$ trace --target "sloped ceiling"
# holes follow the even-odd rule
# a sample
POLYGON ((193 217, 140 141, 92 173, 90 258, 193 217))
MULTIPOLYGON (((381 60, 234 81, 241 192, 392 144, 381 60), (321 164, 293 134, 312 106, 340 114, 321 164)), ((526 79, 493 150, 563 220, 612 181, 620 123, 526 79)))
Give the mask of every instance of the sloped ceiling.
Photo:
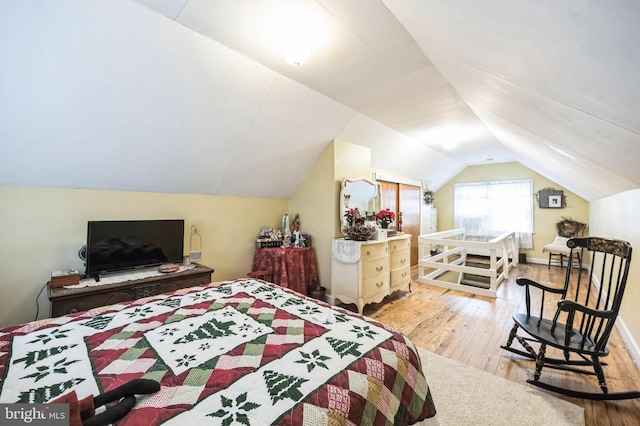
POLYGON ((602 2, 596 1, 547 1, 525 2, 406 0, 385 0, 385 4, 417 41, 423 51, 506 149, 510 150, 518 161, 590 200, 637 187, 640 182, 640 171, 637 166, 640 155, 640 84, 636 76, 640 61, 640 33, 637 25, 640 20, 640 3, 629 1, 602 2))
POLYGON ((639 187, 640 171, 635 165, 640 156, 640 86, 634 74, 640 64, 639 5, 632 1, 527 2, 516 5, 496 1, 376 0, 136 0, 43 2, 26 0, 0 3, 0 53, 5 65, 0 69, 0 184, 112 189, 288 198, 332 139, 340 139, 372 148, 373 167, 428 182, 436 190, 468 165, 517 160, 589 200, 639 187), (283 61, 275 26, 309 15, 320 17, 327 34, 325 45, 314 50, 304 66, 293 67, 283 61))

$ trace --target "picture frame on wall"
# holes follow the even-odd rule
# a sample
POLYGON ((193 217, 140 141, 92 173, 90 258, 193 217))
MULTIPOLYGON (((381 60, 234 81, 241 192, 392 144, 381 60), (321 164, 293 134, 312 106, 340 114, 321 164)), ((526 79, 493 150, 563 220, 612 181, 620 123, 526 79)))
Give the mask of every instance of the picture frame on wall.
POLYGON ((564 208, 566 205, 565 197, 562 190, 557 190, 553 188, 545 188, 538 191, 536 199, 538 204, 539 208, 564 208))

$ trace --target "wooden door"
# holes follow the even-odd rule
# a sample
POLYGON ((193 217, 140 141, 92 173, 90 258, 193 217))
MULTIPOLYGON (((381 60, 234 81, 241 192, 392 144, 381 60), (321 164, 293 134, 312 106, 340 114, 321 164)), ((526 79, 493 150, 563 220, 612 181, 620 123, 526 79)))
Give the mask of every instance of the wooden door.
POLYGON ((411 240, 411 265, 418 264, 418 238, 420 234, 420 210, 421 188, 417 186, 403 184, 399 184, 399 207, 398 211, 402 213, 402 231, 412 235, 411 240))
POLYGON ((411 264, 414 265, 418 263, 418 237, 420 234, 420 211, 421 189, 419 186, 408 185, 395 182, 380 181, 381 185, 381 209, 389 208, 397 214, 402 211, 402 230, 404 233, 411 234, 411 264))
POLYGON ((381 187, 381 197, 380 206, 382 210, 388 208, 397 213, 398 211, 399 196, 398 184, 394 182, 390 182, 380 181, 381 187))

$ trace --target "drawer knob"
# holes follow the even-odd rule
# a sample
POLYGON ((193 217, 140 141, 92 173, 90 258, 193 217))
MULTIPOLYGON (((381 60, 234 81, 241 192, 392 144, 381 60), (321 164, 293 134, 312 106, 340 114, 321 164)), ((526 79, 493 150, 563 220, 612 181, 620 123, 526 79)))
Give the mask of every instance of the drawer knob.
POLYGON ((376 271, 380 272, 381 271, 383 270, 383 266, 378 266, 377 268, 376 266, 376 271))
POLYGON ((370 255, 371 254, 369 250, 368 252, 367 250, 366 255, 370 255))
POLYGON ((404 277, 402 278, 406 277, 407 273, 405 272, 401 274, 401 277, 404 277))
POLYGON ((396 250, 396 246, 394 243, 393 250, 396 250))
POLYGON ((406 262, 406 258, 402 258, 404 259, 401 259, 401 263, 405 263, 406 262))
POLYGON ((382 281, 378 283, 376 283, 377 288, 378 287, 382 287, 383 286, 383 282, 382 281))

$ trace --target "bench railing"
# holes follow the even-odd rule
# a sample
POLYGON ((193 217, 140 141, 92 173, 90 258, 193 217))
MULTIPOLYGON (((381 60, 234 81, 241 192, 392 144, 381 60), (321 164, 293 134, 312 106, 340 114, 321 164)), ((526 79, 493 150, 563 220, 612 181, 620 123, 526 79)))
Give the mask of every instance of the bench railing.
POLYGON ((515 232, 506 232, 486 242, 472 241, 465 241, 465 228, 458 228, 450 230, 419 236, 418 282, 492 297, 496 297, 497 289, 501 282, 509 276, 510 269, 517 265, 518 257, 515 232), (473 265, 469 265, 467 253, 469 249, 488 257, 489 261, 488 268, 473 265), (503 255, 498 258, 498 252, 503 255))

